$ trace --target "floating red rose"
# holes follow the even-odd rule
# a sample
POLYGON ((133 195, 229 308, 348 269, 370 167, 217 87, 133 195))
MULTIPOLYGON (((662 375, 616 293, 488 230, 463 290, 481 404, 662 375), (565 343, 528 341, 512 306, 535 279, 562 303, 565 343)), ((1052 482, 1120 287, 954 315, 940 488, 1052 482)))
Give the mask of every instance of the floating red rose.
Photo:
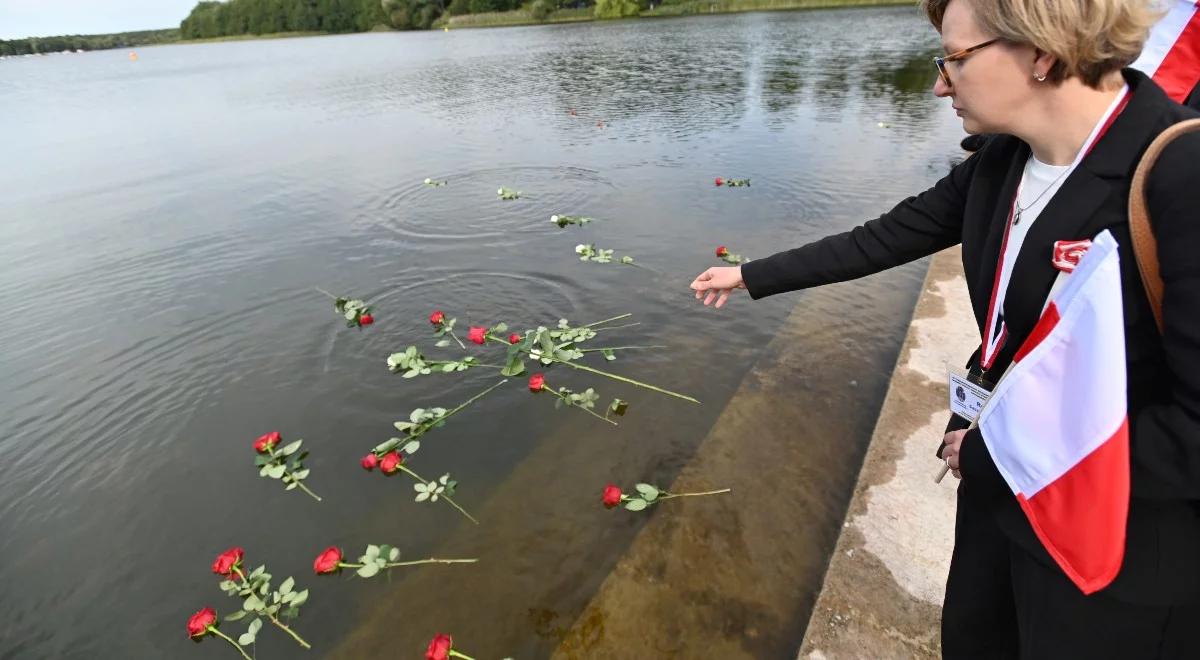
POLYGON ((391 451, 382 458, 379 463, 381 471, 386 475, 390 475, 398 471, 400 466, 403 462, 403 456, 396 451, 391 451))
POLYGON ((212 571, 216 574, 226 576, 230 576, 234 568, 239 566, 244 556, 244 550, 240 547, 233 547, 218 555, 212 566, 212 571))
POLYGON ((441 325, 445 320, 445 314, 441 311, 436 310, 430 315, 429 319, 430 323, 437 326, 441 325))
POLYGON ((468 339, 473 342, 480 345, 485 345, 487 329, 483 327, 470 327, 468 334, 468 339))
POLYGON ((341 550, 336 547, 330 547, 321 552, 315 560, 313 566, 316 574, 330 574, 337 571, 343 555, 341 550))
POLYGON ((427 648, 425 655, 426 660, 447 660, 450 656, 450 652, 452 648, 452 637, 446 634, 437 634, 430 642, 427 648))
POLYGON ((603 503, 606 508, 613 508, 619 505, 622 500, 622 492, 620 488, 612 484, 608 484, 605 488, 603 494, 603 503))
POLYGON ((724 180, 720 177, 716 177, 714 181, 715 186, 721 186, 724 184, 724 180))
POLYGON ((721 246, 716 248, 715 253, 717 257, 723 257, 728 254, 728 250, 725 246, 721 246))
POLYGON ((197 640, 208 632, 208 627, 216 625, 217 617, 215 610, 211 607, 207 607, 202 609, 190 617, 187 626, 189 637, 197 640))
POLYGON ((377 456, 373 453, 369 453, 362 458, 360 462, 361 465, 365 470, 370 471, 378 465, 379 461, 377 456))
POLYGON ((529 380, 529 388, 531 392, 540 392, 545 386, 545 379, 544 374, 538 373, 531 376, 529 380))
POLYGON ((279 432, 272 432, 261 436, 254 442, 254 448, 258 453, 267 454, 274 446, 280 442, 281 436, 279 432))
POLYGON ((364 326, 373 324, 374 320, 372 314, 362 314, 359 318, 359 325, 364 326))

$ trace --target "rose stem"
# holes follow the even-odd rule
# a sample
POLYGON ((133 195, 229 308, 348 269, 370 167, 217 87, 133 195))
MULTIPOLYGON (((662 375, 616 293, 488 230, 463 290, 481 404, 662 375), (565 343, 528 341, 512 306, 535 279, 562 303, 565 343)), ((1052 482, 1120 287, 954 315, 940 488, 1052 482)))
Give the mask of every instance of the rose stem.
POLYGON ((615 426, 619 426, 616 422, 608 418, 599 415, 590 409, 583 406, 576 405, 567 400, 566 396, 561 394, 559 391, 551 387, 546 387, 545 389, 553 394, 561 400, 565 401, 569 406, 578 408, 594 416, 615 426))
POLYGON ((731 488, 726 488, 718 490, 692 493, 667 494, 659 497, 655 500, 655 502, 678 497, 697 496, 704 496, 731 492, 731 488))
POLYGON ((281 622, 273 614, 268 614, 268 617, 273 624, 289 634, 291 636, 305 649, 311 649, 311 645, 308 643, 289 627, 281 622))
MULTIPOLYGON (((479 522, 456 503, 448 496, 443 493, 439 495, 439 496, 450 504, 475 524, 478 526, 479 522)), ((402 464, 397 467, 424 484, 430 483, 421 477, 405 465, 402 464)))
POLYGON ((211 625, 206 629, 213 634, 223 639, 235 647, 245 660, 253 660, 244 651, 241 646, 232 639, 219 631, 216 627, 211 625))

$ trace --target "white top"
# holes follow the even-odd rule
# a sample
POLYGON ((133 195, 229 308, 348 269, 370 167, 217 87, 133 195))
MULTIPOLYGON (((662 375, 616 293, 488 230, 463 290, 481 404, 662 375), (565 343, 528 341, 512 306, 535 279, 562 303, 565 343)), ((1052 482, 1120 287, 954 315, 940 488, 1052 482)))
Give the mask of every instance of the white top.
MULTIPOLYGON (((1004 335, 1003 306, 1014 266, 1024 240, 1033 224, 1074 170, 1090 150, 1109 118, 1128 93, 1129 89, 1126 84, 1096 123, 1071 164, 1061 166, 1049 165, 1038 160, 1031 154, 1026 164, 1017 190, 1016 207, 1011 209, 1012 213, 1006 242, 1001 257, 998 287, 989 318, 990 324, 985 330, 984 349, 980 362, 989 366, 994 354, 999 351, 1004 335), (1020 213, 1019 222, 1014 223, 1018 209, 1020 213)), ((1071 239, 1079 237, 1060 237, 1064 239, 1071 239)))

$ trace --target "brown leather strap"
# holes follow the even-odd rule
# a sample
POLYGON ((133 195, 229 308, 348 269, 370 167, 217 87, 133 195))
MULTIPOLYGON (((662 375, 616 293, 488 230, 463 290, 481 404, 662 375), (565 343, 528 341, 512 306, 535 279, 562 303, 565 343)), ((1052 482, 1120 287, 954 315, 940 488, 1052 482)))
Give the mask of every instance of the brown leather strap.
POLYGON ((1164 131, 1155 139, 1144 153, 1132 179, 1129 201, 1129 217, 1130 231, 1137 263, 1145 290, 1153 311, 1155 320, 1161 334, 1163 328, 1162 309, 1163 283, 1160 274, 1156 240, 1151 224, 1145 197, 1148 176, 1162 150, 1179 135, 1189 132, 1200 131, 1200 119, 1190 119, 1175 124, 1164 131))

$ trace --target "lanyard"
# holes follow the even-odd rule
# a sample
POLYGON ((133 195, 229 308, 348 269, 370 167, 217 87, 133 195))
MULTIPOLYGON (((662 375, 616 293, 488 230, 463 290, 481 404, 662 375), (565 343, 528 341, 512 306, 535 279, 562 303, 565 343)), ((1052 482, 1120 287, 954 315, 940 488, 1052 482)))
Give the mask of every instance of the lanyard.
MULTIPOLYGON (((1000 284, 1004 277, 1004 267, 1010 232, 1016 212, 1020 189, 1020 182, 1009 210, 994 279, 982 340, 980 359, 980 366, 985 372, 992 367, 998 354, 1008 338, 1007 326, 999 314, 1000 284)), ((1091 151, 1099 140, 1107 131, 1129 101, 1129 89, 1127 84, 1114 100, 1082 146, 1064 178, 1069 179, 1074 170, 1091 151)))

